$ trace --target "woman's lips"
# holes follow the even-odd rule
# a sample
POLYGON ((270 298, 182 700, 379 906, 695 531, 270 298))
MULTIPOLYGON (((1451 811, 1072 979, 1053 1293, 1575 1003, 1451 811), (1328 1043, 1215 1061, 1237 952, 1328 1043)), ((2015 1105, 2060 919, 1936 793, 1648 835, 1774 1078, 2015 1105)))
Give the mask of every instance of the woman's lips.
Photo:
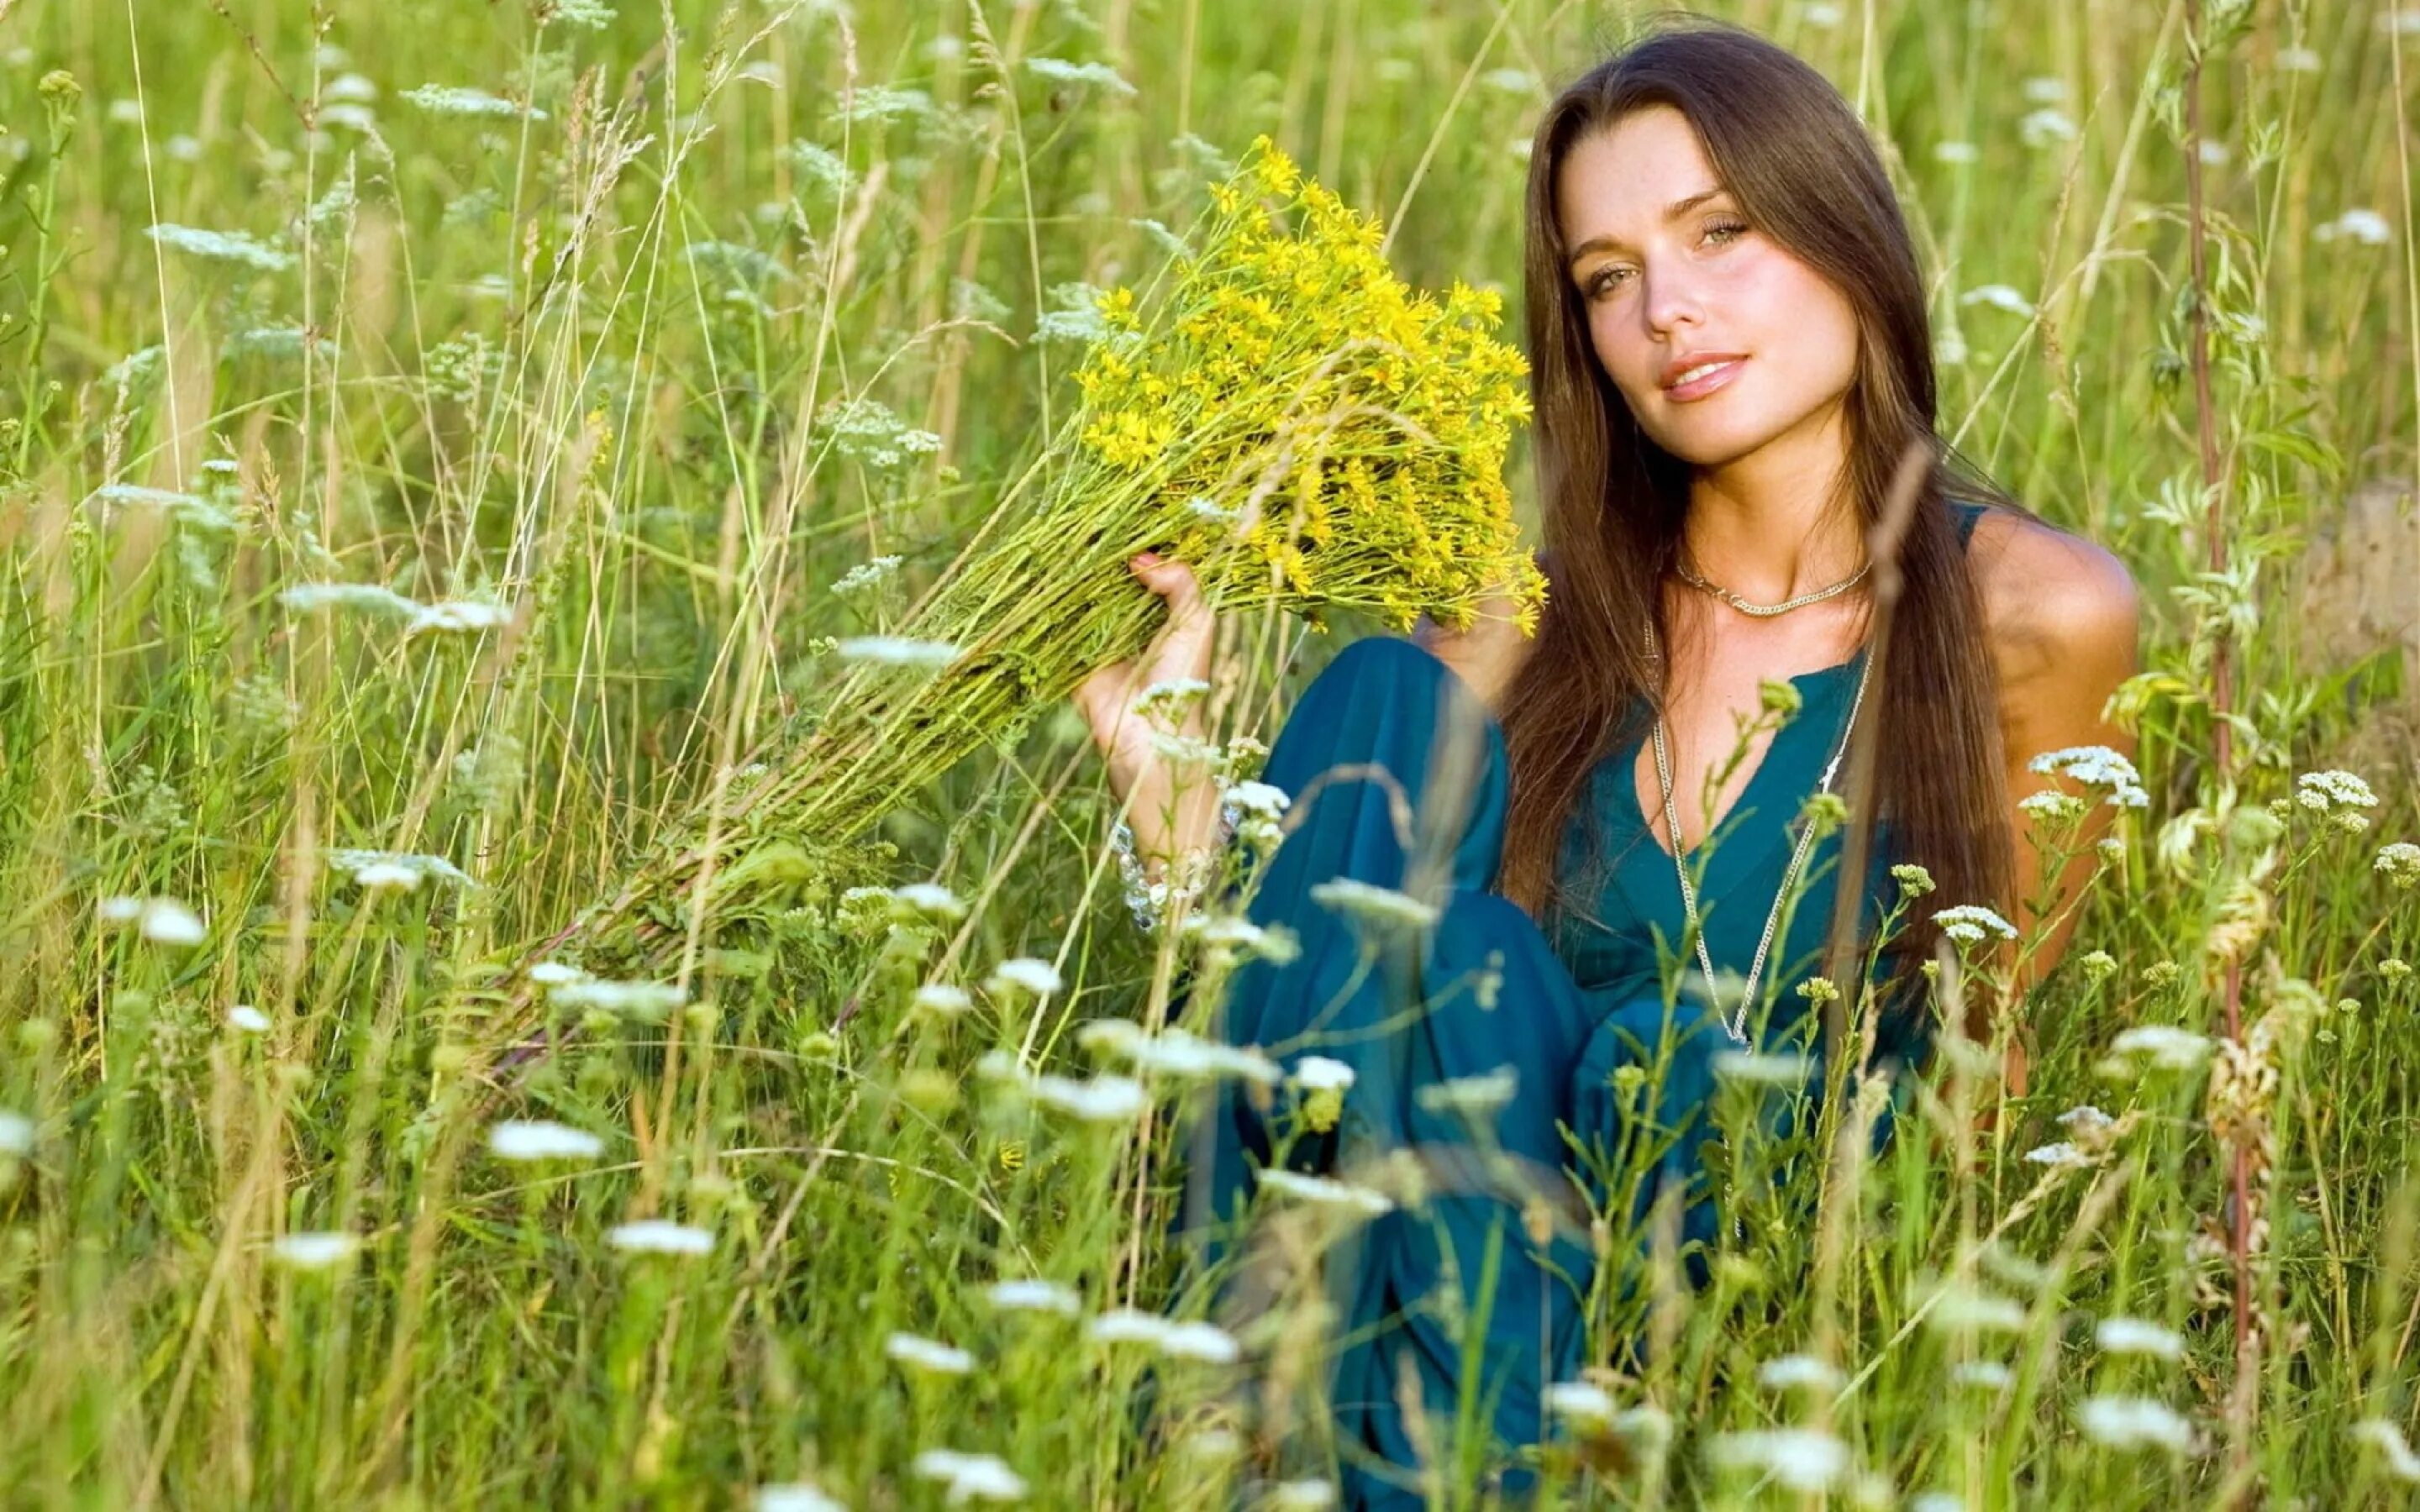
POLYGON ((1675 402, 1690 402, 1715 393, 1730 383, 1747 359, 1742 358, 1725 362, 1714 370, 1690 380, 1663 390, 1668 398, 1675 402))

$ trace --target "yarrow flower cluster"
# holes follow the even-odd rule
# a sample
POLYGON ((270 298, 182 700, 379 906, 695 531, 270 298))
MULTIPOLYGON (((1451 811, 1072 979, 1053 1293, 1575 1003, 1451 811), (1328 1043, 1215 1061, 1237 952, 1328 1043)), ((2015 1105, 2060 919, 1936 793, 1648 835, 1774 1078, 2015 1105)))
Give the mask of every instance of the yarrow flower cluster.
POLYGON ((2396 887, 2407 888, 2420 883, 2420 844, 2397 841, 2381 847, 2377 854, 2373 869, 2396 887))
POLYGON ((1937 910, 1931 919, 1946 936, 1962 945, 1979 945, 1988 938, 2005 941, 2016 939, 2017 932, 2012 924, 1993 909, 1978 904, 1962 904, 1937 910))
POLYGON ((2104 744, 2063 748, 2039 754, 2028 760, 2027 770, 2037 775, 2063 777, 2085 785, 2106 790, 2106 801, 2120 809, 2147 808, 2149 797, 2132 761, 2104 744))
POLYGON ((197 947, 208 939, 208 930, 201 918, 184 903, 173 898, 112 897, 101 901, 96 915, 101 923, 133 925, 138 934, 149 943, 182 949, 197 947))

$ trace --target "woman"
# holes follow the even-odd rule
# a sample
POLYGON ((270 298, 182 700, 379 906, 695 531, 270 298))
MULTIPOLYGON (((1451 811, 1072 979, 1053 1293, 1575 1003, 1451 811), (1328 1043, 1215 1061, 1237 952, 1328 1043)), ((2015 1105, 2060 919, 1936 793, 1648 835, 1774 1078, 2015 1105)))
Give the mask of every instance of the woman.
MULTIPOLYGON (((1931 1009, 1910 979, 1933 946, 1932 905, 1987 903, 2033 933, 2044 881, 2054 901, 2029 973, 2056 960, 2088 861, 2042 879, 2016 800, 2044 785, 2024 764, 2049 748, 2124 742, 2100 713, 2133 663, 2137 609, 2128 575, 2107 552, 2043 524, 1945 460, 1929 477, 1898 559, 1905 577, 1883 680, 1869 678, 1867 541, 1900 456, 1933 438, 1935 393, 1923 279, 1882 164, 1850 106, 1814 69, 1743 30, 1699 23, 1652 35, 1572 84, 1537 128, 1528 193, 1526 292, 1549 599, 1535 639, 1522 639, 1500 602, 1472 628, 1349 645, 1308 688, 1273 746, 1263 779, 1295 795, 1285 842, 1263 864, 1249 917, 1297 932, 1299 955, 1241 967, 1226 994, 1224 1034, 1292 1057, 1313 1048, 1354 1068, 1345 1122, 1323 1136, 1282 1141, 1247 1100, 1231 1097, 1197 1133, 1186 1227, 1204 1231, 1238 1211, 1271 1153, 1312 1172, 1406 1146, 1451 1170, 1419 1213, 1396 1211, 1365 1227, 1342 1275, 1333 1399, 1349 1505, 1421 1505, 1422 1474, 1466 1480, 1476 1467, 1421 1466, 1427 1428, 1400 1411, 1406 1381, 1446 1424, 1476 1408, 1508 1445, 1541 1437, 1541 1389, 1575 1372, 1591 1255, 1568 1198, 1566 1131, 1613 1160, 1584 1171, 1599 1202, 1681 1189, 1684 1240, 1715 1237, 1691 1136, 1665 1142, 1646 1171, 1622 1166, 1624 1067, 1656 1068, 1654 1123, 1685 1134, 1710 1094, 1719 1051, 1806 1044, 1810 998, 1790 989, 1821 971, 1840 844, 1794 821, 1835 766, 1856 706, 1878 717, 1877 845, 1857 903, 1869 928, 1896 895, 1892 862, 1921 863, 1938 887, 1896 942, 1876 1058, 1920 1061, 1931 1009), (1392 932, 1366 964, 1363 929, 1311 891, 1341 877, 1434 902, 1431 926, 1392 932), (1719 985, 1734 972, 1759 985, 1667 995, 1656 954, 1659 933, 1719 985), (1439 1288, 1460 1297, 1462 1327, 1413 1304, 1439 1288)), ((1078 694, 1151 867, 1215 841, 1215 794, 1174 787, 1123 701, 1146 681, 1207 674, 1214 623, 1184 564, 1144 555, 1133 570, 1170 604, 1171 623, 1145 657, 1100 672, 1078 694)))

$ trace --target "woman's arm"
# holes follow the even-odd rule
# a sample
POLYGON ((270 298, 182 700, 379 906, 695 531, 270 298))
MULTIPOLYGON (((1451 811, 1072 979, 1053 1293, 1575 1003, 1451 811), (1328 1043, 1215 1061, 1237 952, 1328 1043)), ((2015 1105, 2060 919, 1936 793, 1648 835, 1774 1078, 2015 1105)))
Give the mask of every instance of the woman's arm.
MULTIPOLYGON (((1411 640, 1441 659, 1466 682, 1492 712, 1497 708, 1501 695, 1536 642, 1534 637, 1523 635, 1518 627, 1516 607, 1510 593, 1499 593, 1483 601, 1469 628, 1459 632, 1443 627, 1423 614, 1411 631, 1411 640)), ((1541 550, 1535 559, 1551 579, 1551 554, 1541 550)))
MULTIPOLYGON (((2138 600, 2131 576, 2113 554, 2089 542, 2018 516, 1994 513, 1976 527, 1975 554, 1998 679, 2017 903, 2014 922, 2024 939, 2047 929, 2018 962, 2017 985, 2021 992, 2047 974, 2063 954, 2080 916, 2076 901, 2097 864, 2095 844, 2114 814, 2102 793, 2027 769, 2033 756, 2063 748, 2101 744, 2132 758, 2133 739, 2104 717, 2109 698, 2136 667, 2138 600), (2068 791, 2089 804, 2073 854, 2049 877, 2031 815, 2017 805, 2047 788, 2068 791)), ((2010 1090, 2024 1093, 2025 1062, 2022 1046, 2011 1046, 2010 1090)))

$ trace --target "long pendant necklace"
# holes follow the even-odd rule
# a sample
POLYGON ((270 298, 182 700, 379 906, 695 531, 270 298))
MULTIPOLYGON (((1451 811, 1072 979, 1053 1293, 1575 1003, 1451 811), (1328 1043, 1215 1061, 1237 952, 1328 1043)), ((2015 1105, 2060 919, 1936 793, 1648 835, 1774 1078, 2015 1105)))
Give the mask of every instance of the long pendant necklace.
POLYGON ((1745 598, 1733 591, 1712 582, 1694 571, 1683 557, 1676 557, 1673 564, 1676 574, 1684 582, 1711 595, 1737 611, 1753 617, 1767 618, 1830 599, 1847 592, 1865 578, 1870 566, 1869 561, 1848 577, 1828 586, 1773 604, 1759 604, 1745 598))
MULTIPOLYGON (((1668 754, 1665 718, 1659 709, 1651 730, 1666 825, 1688 927, 1706 982, 1707 995, 1729 1039, 1744 1048, 1749 1043, 1744 1028, 1784 904, 1812 846, 1816 826, 1810 823, 1802 830, 1769 913, 1752 963, 1745 980, 1736 1017, 1724 1020, 1713 966, 1700 920, 1696 891, 1683 856, 1674 801, 1674 784, 1668 754)), ((1863 663, 1848 717, 1833 753, 1823 771, 1816 792, 1828 795, 1845 752, 1869 682, 1872 661, 1869 656, 1863 663)), ((1661 659, 1652 621, 1646 629, 1650 654, 1661 659)))

